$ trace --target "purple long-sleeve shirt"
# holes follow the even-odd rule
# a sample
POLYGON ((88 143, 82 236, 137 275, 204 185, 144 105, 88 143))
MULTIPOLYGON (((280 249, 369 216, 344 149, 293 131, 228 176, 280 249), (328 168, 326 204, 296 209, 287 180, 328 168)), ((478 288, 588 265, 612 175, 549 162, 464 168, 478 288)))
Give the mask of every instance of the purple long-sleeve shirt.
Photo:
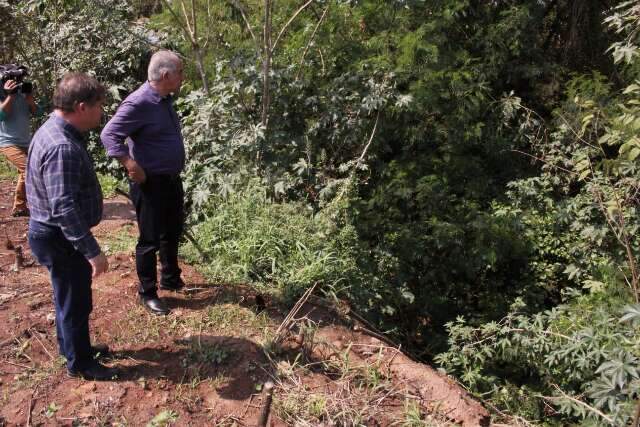
POLYGON ((128 96, 122 103, 115 114, 104 128, 101 134, 101 140, 109 157, 131 156, 148 174, 166 174, 177 175, 183 170, 185 159, 185 154, 179 119, 173 107, 171 96, 163 97, 146 81, 142 86, 128 96))

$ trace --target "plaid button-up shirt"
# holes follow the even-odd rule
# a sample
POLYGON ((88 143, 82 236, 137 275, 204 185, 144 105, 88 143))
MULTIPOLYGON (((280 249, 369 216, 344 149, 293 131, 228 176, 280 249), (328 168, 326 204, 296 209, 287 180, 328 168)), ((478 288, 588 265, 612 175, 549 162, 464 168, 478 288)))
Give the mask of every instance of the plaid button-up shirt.
POLYGON ((35 133, 29 150, 26 181, 27 198, 31 220, 54 226, 59 227, 67 240, 89 260, 100 253, 100 248, 90 229, 99 223, 102 215, 102 192, 91 160, 86 148, 86 141, 82 134, 73 126, 53 113, 50 117, 35 133))

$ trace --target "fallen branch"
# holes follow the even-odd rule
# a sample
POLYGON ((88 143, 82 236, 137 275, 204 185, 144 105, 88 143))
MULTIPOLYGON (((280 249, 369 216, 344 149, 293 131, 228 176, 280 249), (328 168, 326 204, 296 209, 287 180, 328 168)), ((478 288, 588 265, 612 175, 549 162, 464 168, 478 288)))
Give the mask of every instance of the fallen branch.
POLYGON ((29 402, 28 409, 28 413, 26 425, 28 427, 32 426, 31 425, 31 419, 32 413, 35 403, 35 399, 37 391, 38 386, 37 383, 32 394, 31 395, 29 402))
POLYGON ((553 385, 556 389, 562 396, 552 396, 536 395, 536 397, 539 397, 545 400, 551 401, 551 402, 565 399, 575 403, 589 411, 597 415, 612 425, 614 424, 614 420, 599 410, 578 399, 568 395, 561 390, 557 385, 553 385))
POLYGON ((8 364, 30 370, 34 369, 34 368, 30 366, 24 365, 6 360, 1 361, 8 364))
POLYGON ((311 296, 309 300, 311 304, 317 305, 334 312, 342 316, 349 317, 361 324, 365 326, 364 327, 356 325, 353 331, 360 331, 377 339, 385 343, 390 347, 398 350, 407 357, 415 362, 423 363, 423 361, 416 355, 406 350, 401 350, 401 345, 397 343, 385 335, 369 322, 349 307, 342 311, 329 301, 323 298, 315 296, 311 296))
POLYGON ((1 342, 0 343, 0 348, 3 347, 8 344, 25 334, 25 333, 29 331, 30 328, 27 328, 7 339, 1 342))
POLYGON ((31 335, 35 337, 38 342, 42 347, 51 360, 54 360, 54 358, 51 354, 47 348, 43 343, 38 336, 39 333, 35 330, 34 329, 30 329, 28 330, 32 332, 31 335))
POLYGON ((289 313, 285 318, 276 331, 275 336, 273 342, 276 345, 282 342, 287 332, 288 332, 298 313, 307 301, 318 284, 316 282, 312 287, 308 289, 303 295, 296 303, 289 313))
POLYGON ((274 383, 268 380, 264 385, 265 393, 265 401, 264 401, 260 417, 258 423, 258 427, 266 427, 269 418, 271 407, 273 395, 274 383))

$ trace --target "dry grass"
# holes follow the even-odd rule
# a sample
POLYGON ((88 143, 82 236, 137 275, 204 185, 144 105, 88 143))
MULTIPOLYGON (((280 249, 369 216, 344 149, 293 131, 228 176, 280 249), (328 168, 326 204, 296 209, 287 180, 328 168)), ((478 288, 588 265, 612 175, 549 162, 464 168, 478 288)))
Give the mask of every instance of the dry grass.
POLYGON ((443 418, 437 418, 424 413, 415 396, 408 396, 403 385, 394 381, 385 371, 383 364, 383 350, 387 348, 384 344, 370 350, 375 356, 365 360, 354 356, 350 345, 341 350, 317 337, 318 324, 305 316, 295 318, 301 307, 296 305, 277 331, 268 354, 275 373, 273 377, 276 387, 274 395, 274 412, 288 425, 303 426, 332 425, 347 426, 374 425, 423 426, 444 426, 450 424, 443 418), (286 342, 295 342, 296 352, 287 351, 286 342), (401 420, 393 420, 400 415, 401 420))

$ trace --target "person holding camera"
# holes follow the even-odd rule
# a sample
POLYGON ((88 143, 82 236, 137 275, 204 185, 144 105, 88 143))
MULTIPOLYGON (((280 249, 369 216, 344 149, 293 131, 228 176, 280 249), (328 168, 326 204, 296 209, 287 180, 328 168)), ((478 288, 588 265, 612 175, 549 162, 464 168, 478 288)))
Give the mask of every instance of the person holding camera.
POLYGON ((12 211, 12 216, 16 217, 29 215, 27 204, 25 188, 25 171, 27 159, 27 152, 31 138, 30 129, 30 115, 39 113, 39 108, 36 104, 33 95, 33 84, 26 82, 22 82, 20 76, 14 77, 8 72, 2 80, 2 86, 0 90, 0 151, 19 171, 12 211))

